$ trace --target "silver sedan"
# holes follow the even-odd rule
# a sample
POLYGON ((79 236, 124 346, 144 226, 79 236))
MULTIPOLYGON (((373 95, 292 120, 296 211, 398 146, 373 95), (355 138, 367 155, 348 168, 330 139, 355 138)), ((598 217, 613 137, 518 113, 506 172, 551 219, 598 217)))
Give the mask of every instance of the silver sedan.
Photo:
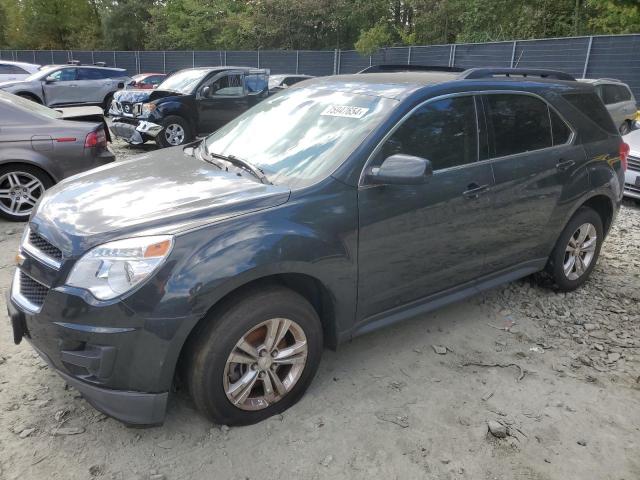
POLYGON ((94 107, 72 108, 56 111, 17 96, 0 91, 0 117, 3 121, 0 130, 0 217, 16 221, 26 221, 31 213, 34 206, 45 190, 64 178, 114 161, 115 157, 107 146, 107 132, 101 110, 94 107))

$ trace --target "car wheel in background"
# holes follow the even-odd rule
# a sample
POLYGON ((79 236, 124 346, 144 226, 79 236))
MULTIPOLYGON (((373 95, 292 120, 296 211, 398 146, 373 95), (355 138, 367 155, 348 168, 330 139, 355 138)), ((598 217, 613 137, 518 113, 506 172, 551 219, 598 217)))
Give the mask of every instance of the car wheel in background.
POLYGON ((181 117, 177 116, 169 116, 162 122, 163 128, 156 137, 156 141, 162 148, 181 145, 191 142, 191 133, 189 125, 187 121, 181 117))
POLYGON ((104 114, 104 115, 108 117, 108 113, 113 99, 113 93, 109 93, 105 98, 102 106, 104 114))
POLYGON ((27 221, 36 203, 44 193, 46 189, 51 187, 53 183, 52 179, 44 172, 36 167, 28 165, 15 164, 0 167, 0 216, 11 221, 27 221))
POLYGON ((581 207, 568 223, 560 236, 547 264, 546 271, 552 278, 557 288, 562 291, 570 291, 576 289, 586 282, 597 262, 604 237, 602 220, 599 214, 591 208, 581 207))
POLYGON ((632 128, 631 123, 630 121, 624 121, 622 125, 620 126, 619 131, 621 135, 625 135, 631 132, 632 128))
POLYGON ((228 302, 193 332, 188 347, 188 356, 183 376, 195 403, 200 410, 216 423, 228 425, 246 425, 258 422, 287 409, 299 400, 313 379, 320 361, 323 343, 321 323, 315 310, 308 301, 294 291, 280 287, 266 287, 228 302))

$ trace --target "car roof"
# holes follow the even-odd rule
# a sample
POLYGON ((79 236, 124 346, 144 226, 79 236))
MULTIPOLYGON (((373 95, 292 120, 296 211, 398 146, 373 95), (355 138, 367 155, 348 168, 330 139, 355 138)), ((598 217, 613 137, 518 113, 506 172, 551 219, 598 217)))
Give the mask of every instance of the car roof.
POLYGON ((552 88, 559 85, 576 90, 582 90, 591 89, 586 85, 573 81, 550 78, 502 76, 489 78, 465 78, 466 74, 472 70, 465 72, 420 71, 375 73, 340 75, 324 77, 316 77, 307 81, 300 87, 296 85, 290 88, 303 88, 314 84, 331 90, 342 91, 374 96, 381 96, 399 100, 407 97, 416 91, 429 87, 451 83, 468 86, 469 90, 480 84, 484 87, 504 86, 510 89, 526 89, 534 86, 552 88))
POLYGON ((86 68, 106 70, 113 70, 122 72, 126 72, 126 69, 115 67, 100 66, 96 65, 70 64, 49 64, 51 65, 46 65, 41 68, 41 70, 49 69, 66 67, 71 68, 86 68))

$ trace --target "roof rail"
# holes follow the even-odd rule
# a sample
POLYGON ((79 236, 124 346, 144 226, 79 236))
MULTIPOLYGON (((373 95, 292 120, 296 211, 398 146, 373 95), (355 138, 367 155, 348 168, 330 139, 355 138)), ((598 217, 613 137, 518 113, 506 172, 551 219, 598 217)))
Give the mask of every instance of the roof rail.
POLYGON ((93 64, 94 66, 105 67, 107 66, 106 62, 100 61, 98 62, 94 62, 93 64))
POLYGON ((613 82, 619 83, 623 83, 620 79, 604 77, 603 78, 595 79, 597 80, 601 80, 613 82))
POLYGON ((68 60, 67 63, 69 65, 81 65, 81 64, 80 60, 68 60))
POLYGON ((497 76, 504 76, 509 77, 513 76, 528 77, 536 77, 570 81, 576 81, 576 79, 571 75, 564 72, 554 70, 542 69, 510 68, 473 68, 462 72, 459 78, 464 79, 480 79, 493 78, 497 76))
POLYGON ((358 72, 358 74, 392 72, 408 72, 421 71, 444 72, 452 72, 457 73, 462 72, 465 70, 459 67, 437 66, 420 65, 398 64, 382 64, 378 65, 373 65, 358 72))

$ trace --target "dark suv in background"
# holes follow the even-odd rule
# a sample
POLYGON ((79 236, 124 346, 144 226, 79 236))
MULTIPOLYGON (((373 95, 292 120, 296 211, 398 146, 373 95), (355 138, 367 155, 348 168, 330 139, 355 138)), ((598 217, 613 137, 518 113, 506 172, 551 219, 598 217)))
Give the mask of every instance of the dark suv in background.
POLYGON ((81 174, 47 191, 25 230, 8 304, 16 343, 24 337, 64 378, 101 411, 132 425, 162 423, 169 392, 178 372, 200 410, 215 422, 231 425, 254 423, 282 411, 298 401, 316 373, 324 345, 331 348, 358 335, 418 315, 517 278, 544 271, 558 290, 574 290, 589 278, 622 199, 627 148, 593 87, 560 72, 480 69, 463 72, 372 73, 311 79, 270 97, 198 143, 148 154, 137 159, 81 174))

